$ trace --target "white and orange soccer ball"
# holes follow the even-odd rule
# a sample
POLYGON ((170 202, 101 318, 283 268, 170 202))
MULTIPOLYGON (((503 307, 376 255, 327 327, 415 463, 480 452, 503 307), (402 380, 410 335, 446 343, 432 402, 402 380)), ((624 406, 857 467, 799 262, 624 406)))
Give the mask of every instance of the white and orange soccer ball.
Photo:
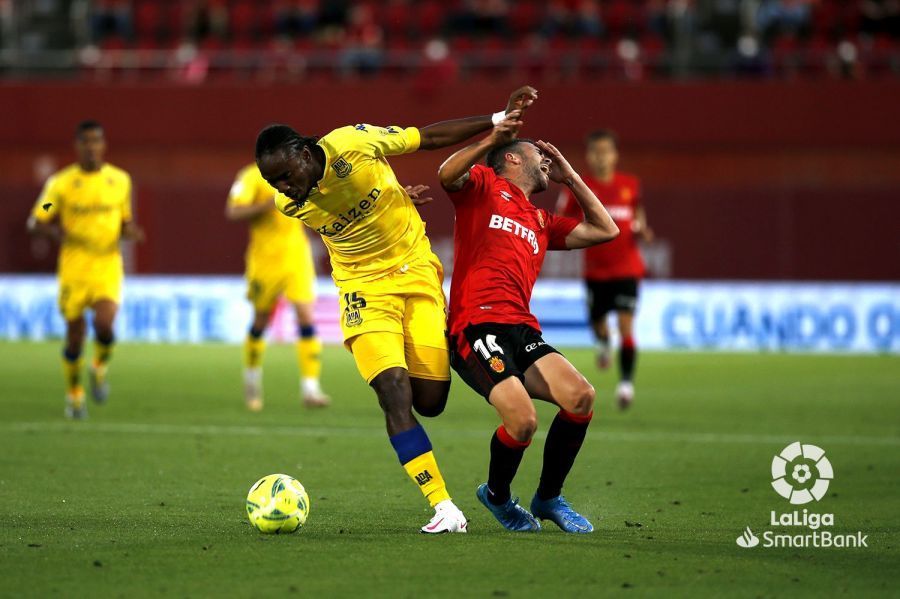
POLYGON ((310 505, 308 494, 302 484, 292 477, 282 474, 273 474, 262 478, 251 487, 246 500, 246 510, 251 524, 261 532, 269 534, 293 533, 300 529, 307 521, 310 505))

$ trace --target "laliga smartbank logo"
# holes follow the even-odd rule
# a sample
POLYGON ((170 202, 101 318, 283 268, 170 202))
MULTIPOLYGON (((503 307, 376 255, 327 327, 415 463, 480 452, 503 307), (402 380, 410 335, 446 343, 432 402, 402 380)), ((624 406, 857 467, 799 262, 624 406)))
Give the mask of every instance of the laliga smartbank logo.
POLYGON ((784 448, 779 455, 774 456, 771 466, 773 480, 772 486, 779 495, 790 500, 791 504, 800 505, 821 500, 825 494, 834 475, 832 467, 822 448, 813 445, 796 442, 784 448))
MULTIPOLYGON (((835 523, 834 514, 815 512, 805 509, 779 514, 774 510, 770 511, 769 526, 776 530, 766 530, 758 537, 748 526, 735 541, 742 548, 764 547, 819 548, 854 548, 867 547, 867 536, 860 532, 849 534, 836 534, 829 530, 835 523)), ((823 449, 814 445, 796 442, 789 445, 773 458, 771 465, 772 487, 778 494, 794 505, 802 505, 821 500, 825 495, 834 476, 834 471, 823 449)))

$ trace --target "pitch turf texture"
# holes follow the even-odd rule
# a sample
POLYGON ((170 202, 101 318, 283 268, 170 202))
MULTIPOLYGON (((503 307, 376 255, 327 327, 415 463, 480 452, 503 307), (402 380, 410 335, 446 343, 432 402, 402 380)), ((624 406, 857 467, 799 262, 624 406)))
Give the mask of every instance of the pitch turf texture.
MULTIPOLYGON (((704 596, 897 595, 900 404, 898 358, 782 355, 645 354, 640 357, 638 400, 631 412, 621 413, 614 408, 612 375, 595 372, 588 350, 566 352, 597 386, 599 397, 594 421, 565 493, 598 527, 592 536, 569 536, 550 525, 537 535, 505 533, 476 500, 473 490, 486 477, 489 437, 497 422, 493 411, 456 379, 446 414, 425 423, 452 494, 470 519, 470 534, 429 537, 416 533, 431 513, 397 462, 384 433, 375 397, 358 377, 349 355, 335 346, 325 350, 324 386, 335 397, 332 409, 312 412, 300 408, 292 347, 271 346, 265 361, 266 409, 255 415, 242 408, 239 347, 121 345, 115 356, 110 404, 92 408, 87 422, 64 422, 58 344, 0 344, 0 505, 0 594, 11 596, 267 596, 584 597, 608 594, 704 596), (788 512, 794 509, 769 486, 772 456, 795 439, 822 446, 836 473, 826 498, 808 509, 835 514, 832 532, 868 534, 868 549, 740 548, 734 540, 747 525, 758 535, 769 528, 769 511, 788 512), (291 536, 263 536, 249 526, 242 503, 252 482, 275 471, 291 474, 307 485, 313 507, 306 528, 291 536)), ((527 506, 537 481, 544 438, 540 433, 525 459, 513 488, 527 506)), ((540 405, 541 425, 545 431, 554 411, 540 405)))

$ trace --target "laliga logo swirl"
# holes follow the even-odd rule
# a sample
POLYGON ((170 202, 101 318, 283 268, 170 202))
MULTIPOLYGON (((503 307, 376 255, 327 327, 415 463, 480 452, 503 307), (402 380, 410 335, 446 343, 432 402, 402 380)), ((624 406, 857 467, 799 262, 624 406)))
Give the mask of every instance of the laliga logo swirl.
POLYGON ((781 453, 773 458, 771 469, 773 479, 772 486, 782 497, 789 499, 791 504, 800 505, 820 500, 825 494, 833 477, 833 470, 829 460, 824 455, 824 450, 814 445, 795 442, 784 448, 781 453))

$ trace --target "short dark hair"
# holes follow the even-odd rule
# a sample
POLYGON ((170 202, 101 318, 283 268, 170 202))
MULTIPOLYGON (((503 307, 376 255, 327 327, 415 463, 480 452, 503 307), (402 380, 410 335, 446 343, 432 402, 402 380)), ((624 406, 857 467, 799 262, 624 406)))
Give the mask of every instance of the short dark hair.
POLYGON ((298 152, 304 147, 309 146, 315 146, 318 141, 318 137, 310 136, 303 136, 287 125, 279 124, 273 124, 266 127, 259 133, 256 141, 255 154, 257 160, 266 155, 282 150, 298 152))
POLYGON ((509 152, 517 153, 521 155, 521 150, 517 147, 522 143, 528 143, 534 145, 534 141, 526 138, 517 138, 501 146, 495 147, 487 154, 486 161, 486 165, 492 169, 498 174, 501 174, 505 166, 505 154, 509 152))
POLYGON ((76 128, 75 135, 76 138, 79 138, 84 132, 92 130, 103 130, 103 126, 99 121, 91 119, 86 119, 79 122, 76 128))
POLYGON ((599 129, 588 134, 586 138, 586 144, 590 144, 597 141, 606 140, 610 140, 616 147, 618 144, 618 136, 612 129, 599 129))

